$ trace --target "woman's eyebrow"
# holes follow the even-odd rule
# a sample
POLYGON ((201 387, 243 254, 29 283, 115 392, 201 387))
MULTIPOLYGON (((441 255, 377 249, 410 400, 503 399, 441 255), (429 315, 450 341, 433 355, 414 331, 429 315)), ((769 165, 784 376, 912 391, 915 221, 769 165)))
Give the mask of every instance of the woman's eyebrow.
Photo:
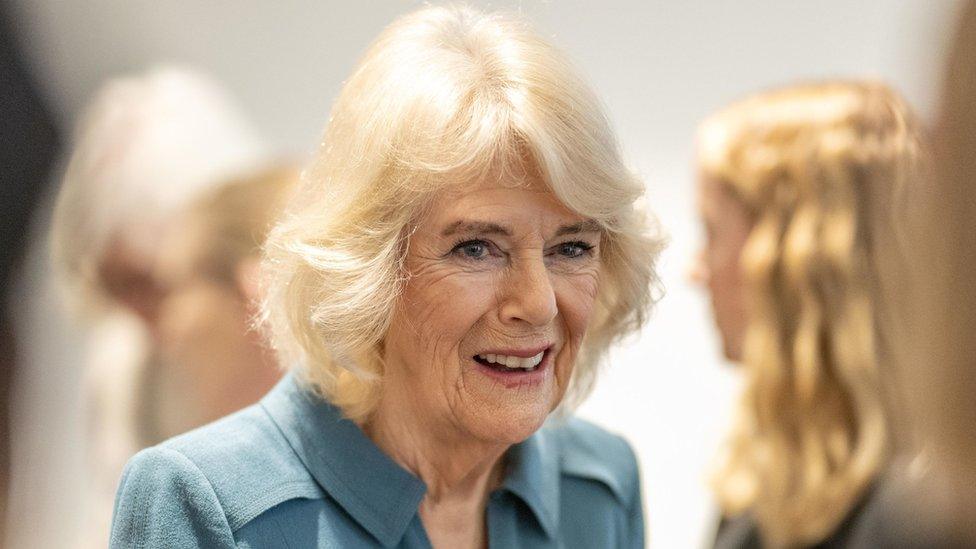
POLYGON ((441 233, 442 236, 449 236, 460 233, 498 234, 505 236, 511 236, 512 231, 505 227, 496 223, 475 221, 460 220, 452 223, 446 227, 441 233))
POLYGON ((555 236, 560 236, 572 234, 576 234, 594 232, 600 232, 602 229, 599 223, 593 219, 562 226, 557 230, 555 236))

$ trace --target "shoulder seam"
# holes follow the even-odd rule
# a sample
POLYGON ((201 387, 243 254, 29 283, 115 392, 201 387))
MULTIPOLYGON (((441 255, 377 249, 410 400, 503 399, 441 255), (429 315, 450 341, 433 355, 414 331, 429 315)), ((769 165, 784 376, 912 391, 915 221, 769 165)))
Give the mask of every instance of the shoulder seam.
POLYGON ((308 486, 309 482, 305 481, 293 481, 278 485, 272 493, 273 497, 256 501, 253 505, 247 505, 242 507, 240 511, 240 516, 236 518, 230 526, 235 533, 255 519, 276 506, 294 499, 317 499, 321 498, 321 494, 317 492, 313 494, 309 491, 293 490, 294 487, 308 486), (269 505, 269 501, 274 503, 269 505))
MULTIPOLYGON (((278 442, 287 448, 288 455, 294 458, 308 478, 301 480, 293 480, 276 483, 272 488, 244 501, 231 500, 226 502, 215 489, 212 482, 200 468, 196 467, 206 479, 212 492, 219 503, 224 516, 224 520, 231 532, 236 535, 238 531, 259 516, 277 505, 293 499, 314 499, 323 497, 321 490, 291 445, 283 435, 280 428, 264 407, 263 402, 258 401, 254 406, 261 418, 269 422, 275 435, 280 438, 278 442), (303 486, 308 488, 302 490, 303 486)), ((192 459, 176 448, 170 448, 184 457, 196 466, 192 459)))
POLYGON ((259 401, 256 406, 281 438, 281 443, 285 445, 289 453, 297 462, 309 478, 305 480, 298 480, 278 484, 271 493, 277 496, 269 499, 276 502, 270 505, 268 499, 263 498, 229 510, 233 511, 234 517, 226 516, 230 528, 235 533, 259 516, 274 507, 292 499, 321 499, 324 495, 322 490, 284 434, 280 427, 268 411, 263 402, 259 401), (311 490, 293 490, 294 487, 311 486, 311 490))
POLYGON ((224 504, 220 499, 217 494, 210 479, 190 457, 177 449, 166 446, 158 446, 159 449, 166 452, 171 452, 177 455, 184 461, 189 464, 198 475, 206 481, 207 488, 210 494, 219 506, 224 522, 229 532, 234 533, 230 525, 225 511, 224 504))

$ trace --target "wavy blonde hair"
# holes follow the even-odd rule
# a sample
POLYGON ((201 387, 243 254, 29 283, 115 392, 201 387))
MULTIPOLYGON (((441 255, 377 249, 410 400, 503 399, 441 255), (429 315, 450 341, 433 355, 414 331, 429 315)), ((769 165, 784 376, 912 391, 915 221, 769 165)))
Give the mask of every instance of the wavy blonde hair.
POLYGON ((590 391, 600 359, 615 340, 640 328, 653 301, 654 263, 662 244, 636 204, 644 185, 623 165, 614 136, 597 99, 563 56, 520 19, 459 7, 428 7, 403 17, 384 30, 359 63, 337 99, 319 151, 305 171, 298 192, 268 242, 265 265, 269 283, 263 314, 282 362, 290 367, 353 420, 366 420, 375 407, 383 377, 383 341, 404 280, 403 260, 410 231, 436 193, 490 176, 518 185, 528 171, 537 172, 555 195, 570 209, 597 221, 603 229, 601 282, 596 307, 564 403, 574 405, 590 391))
POLYGON ((230 284, 236 284, 237 269, 242 263, 260 255, 264 243, 280 212, 299 179, 299 169, 290 163, 279 162, 223 182, 193 201, 181 219, 183 226, 190 225, 195 229, 194 234, 200 241, 194 251, 199 258, 197 268, 219 281, 230 284))
POLYGON ((724 184, 748 209, 754 224, 741 255, 750 317, 742 352, 746 381, 739 418, 714 487, 726 514, 751 511, 768 543, 777 546, 813 545, 833 533, 889 460, 890 436, 879 356, 878 323, 882 320, 877 301, 879 240, 897 231, 897 198, 918 170, 919 133, 908 105, 886 86, 868 82, 833 82, 798 86, 764 93, 733 105, 707 119, 700 129, 700 163, 703 175, 724 184))

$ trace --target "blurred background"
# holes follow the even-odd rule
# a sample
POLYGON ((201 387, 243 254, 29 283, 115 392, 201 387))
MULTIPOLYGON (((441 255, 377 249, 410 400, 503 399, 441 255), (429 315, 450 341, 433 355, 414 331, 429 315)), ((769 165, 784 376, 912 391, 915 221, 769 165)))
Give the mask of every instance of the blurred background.
MULTIPOLYGON (((673 0, 615 1, 469 2, 482 8, 519 10, 569 53, 602 98, 630 163, 647 183, 647 204, 671 238, 659 265, 667 292, 641 336, 618 349, 580 415, 629 438, 641 460, 650 547, 663 548, 702 547, 714 537, 715 512, 704 480, 732 413, 737 388, 734 372, 722 362, 705 296, 687 282, 684 274, 700 242, 692 169, 695 125, 709 112, 755 90, 797 81, 848 76, 882 78, 903 94, 924 117, 932 117, 951 20, 959 6, 952 0, 787 1, 775 0, 688 2, 673 0)), ((388 22, 422 3, 413 1, 327 2, 308 0, 279 1, 13 0, 3 5, 6 35, 50 115, 57 138, 49 140, 53 166, 40 187, 29 190, 36 198, 29 225, 15 228, 25 237, 27 252, 6 288, 9 323, 15 327, 19 358, 16 378, 8 387, 11 433, 8 520, 5 547, 68 547, 87 519, 83 493, 86 473, 85 396, 82 387, 84 344, 51 277, 46 240, 53 203, 81 113, 105 79, 168 62, 191 66, 209 75, 229 90, 274 156, 300 159, 316 146, 332 101, 362 51, 388 22), (59 529, 36 521, 39 516, 59 517, 59 529)))

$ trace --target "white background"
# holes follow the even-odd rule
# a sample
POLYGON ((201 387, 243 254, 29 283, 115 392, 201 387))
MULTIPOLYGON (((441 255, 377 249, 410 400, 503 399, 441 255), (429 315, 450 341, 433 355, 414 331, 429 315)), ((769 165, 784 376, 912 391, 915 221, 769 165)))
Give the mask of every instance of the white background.
MULTIPOLYGON (((953 0, 760 0, 716 1, 671 0, 586 2, 525 0, 521 2, 471 2, 482 7, 522 10, 552 40, 567 50, 604 101, 631 164, 647 180, 648 204, 670 236, 671 245, 659 263, 667 293, 641 337, 615 352, 597 390, 579 413, 628 438, 637 449, 643 468, 645 507, 651 548, 701 547, 711 538, 715 516, 704 481, 712 455, 730 418, 735 393, 735 372, 721 363, 705 297, 686 283, 683 275, 699 239, 690 166, 695 125, 710 111, 749 92, 802 79, 868 75, 892 82, 926 115, 931 114, 942 51, 956 4, 953 0)), ((272 144, 283 152, 302 156, 316 144, 339 86, 371 39, 394 17, 421 4, 412 0, 375 2, 184 0, 18 0, 14 5, 22 23, 20 40, 35 64, 67 135, 78 113, 104 78, 160 62, 189 63, 209 72, 228 86, 272 144)), ((46 404, 24 412, 35 446, 51 443, 52 454, 26 467, 44 470, 48 486, 23 491, 13 504, 21 517, 43 510, 58 517, 62 528, 32 540, 31 546, 60 546, 70 539, 71 526, 83 516, 77 508, 77 476, 81 474, 76 393, 37 379, 25 389, 46 404)), ((45 347, 32 351, 51 375, 77 377, 77 352, 45 347)), ((35 333, 61 329, 61 322, 39 309, 26 312, 35 333)), ((34 272, 25 279, 24 290, 43 300, 47 291, 34 272)))

